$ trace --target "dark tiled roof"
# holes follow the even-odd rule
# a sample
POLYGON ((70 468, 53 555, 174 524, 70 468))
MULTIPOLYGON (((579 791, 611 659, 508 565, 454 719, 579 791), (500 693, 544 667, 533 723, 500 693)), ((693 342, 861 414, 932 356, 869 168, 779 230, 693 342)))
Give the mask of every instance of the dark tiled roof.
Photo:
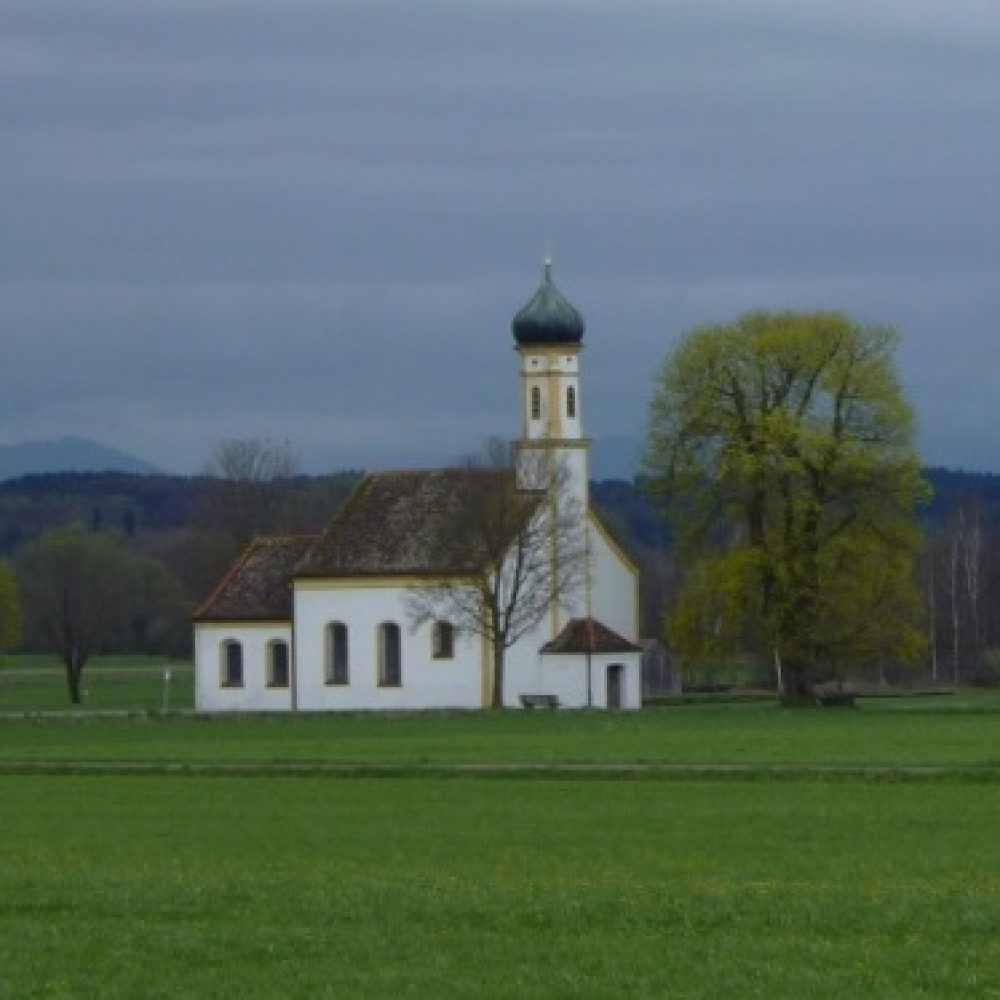
POLYGON ((641 652, 641 648, 591 617, 571 619, 557 637, 542 647, 542 653, 612 653, 641 652))
POLYGON ((290 621, 292 617, 292 576, 295 567, 316 539, 316 535, 290 538, 260 538, 252 542, 209 597, 196 611, 194 621, 290 621))
MULTIPOLYGON (((303 558, 294 574, 298 577, 319 577, 405 575, 454 575, 479 569, 489 561, 482 539, 472 538, 470 513, 500 495, 534 506, 538 495, 514 494, 512 470, 458 468, 377 473, 366 476, 319 540, 303 558)), ((513 533, 502 541, 508 544, 513 533)))

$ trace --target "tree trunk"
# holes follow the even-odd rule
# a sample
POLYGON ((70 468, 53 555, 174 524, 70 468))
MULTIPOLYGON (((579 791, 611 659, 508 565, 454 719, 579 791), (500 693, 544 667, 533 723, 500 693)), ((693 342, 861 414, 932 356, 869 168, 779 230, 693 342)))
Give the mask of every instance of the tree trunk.
POLYGON ((493 673, 492 696, 492 708, 501 710, 504 706, 504 669, 505 649, 503 643, 498 639, 494 639, 493 648, 493 673))
POLYGON ((83 662, 77 656, 75 651, 71 651, 65 655, 64 660, 68 690, 71 703, 75 705, 80 703, 80 686, 83 662))
POLYGON ((811 705, 815 701, 813 688, 808 669, 804 663, 785 660, 782 664, 783 683, 782 692, 782 704, 793 706, 811 705))
POLYGON ((950 588, 952 631, 952 662, 954 683, 957 684, 959 679, 959 663, 960 655, 959 632, 958 587, 958 537, 956 533, 952 539, 950 569, 950 588))

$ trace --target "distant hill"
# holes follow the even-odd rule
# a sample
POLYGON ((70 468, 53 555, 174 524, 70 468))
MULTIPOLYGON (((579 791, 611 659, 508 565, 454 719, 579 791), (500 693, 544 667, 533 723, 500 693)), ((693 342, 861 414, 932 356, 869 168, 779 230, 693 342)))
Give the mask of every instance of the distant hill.
POLYGON ((90 439, 74 436, 66 436, 55 439, 19 442, 12 444, 0 444, 0 482, 26 475, 56 472, 101 472, 110 471, 143 474, 152 474, 160 471, 153 465, 135 456, 90 439))

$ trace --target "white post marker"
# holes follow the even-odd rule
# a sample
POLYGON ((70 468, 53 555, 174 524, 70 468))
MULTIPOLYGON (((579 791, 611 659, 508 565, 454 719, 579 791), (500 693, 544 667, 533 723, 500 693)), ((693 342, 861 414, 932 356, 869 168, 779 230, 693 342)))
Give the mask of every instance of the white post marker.
POLYGON ((163 691, 162 714, 166 715, 169 710, 169 690, 171 678, 171 673, 170 669, 165 669, 163 676, 163 691))

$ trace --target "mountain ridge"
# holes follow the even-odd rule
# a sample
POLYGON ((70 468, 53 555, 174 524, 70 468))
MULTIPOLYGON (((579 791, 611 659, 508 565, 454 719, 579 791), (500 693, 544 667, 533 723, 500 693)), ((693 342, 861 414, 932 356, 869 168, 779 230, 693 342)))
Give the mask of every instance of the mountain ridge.
POLYGON ((0 443, 0 481, 16 479, 26 475, 65 472, 122 472, 144 474, 159 474, 162 470, 142 458, 92 439, 74 435, 65 435, 57 438, 30 440, 11 443, 0 443))

